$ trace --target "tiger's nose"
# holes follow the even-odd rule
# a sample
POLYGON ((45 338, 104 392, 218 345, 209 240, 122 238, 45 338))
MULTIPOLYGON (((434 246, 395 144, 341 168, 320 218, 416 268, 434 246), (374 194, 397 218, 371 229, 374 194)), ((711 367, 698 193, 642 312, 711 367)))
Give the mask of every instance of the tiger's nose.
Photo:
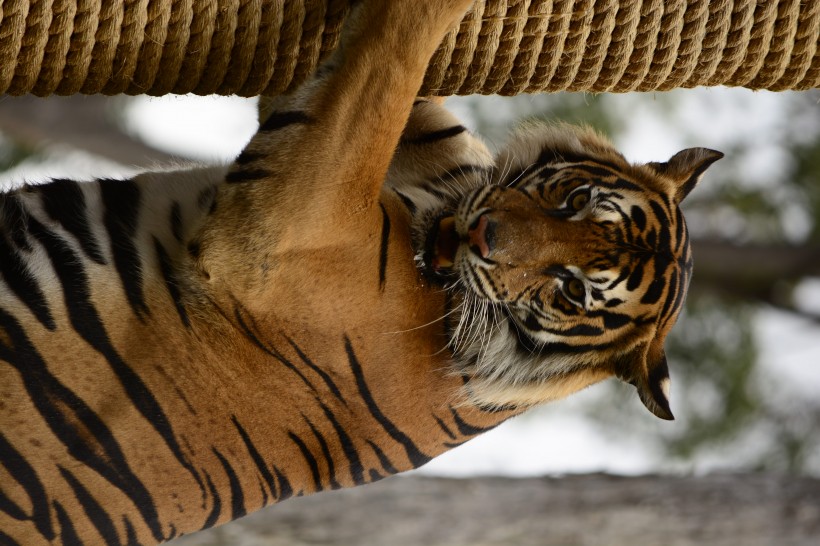
POLYGON ((496 233, 496 225, 494 221, 490 220, 486 213, 479 216, 471 225, 468 230, 468 242, 471 249, 483 258, 488 258, 494 249, 496 242, 495 231, 496 233))

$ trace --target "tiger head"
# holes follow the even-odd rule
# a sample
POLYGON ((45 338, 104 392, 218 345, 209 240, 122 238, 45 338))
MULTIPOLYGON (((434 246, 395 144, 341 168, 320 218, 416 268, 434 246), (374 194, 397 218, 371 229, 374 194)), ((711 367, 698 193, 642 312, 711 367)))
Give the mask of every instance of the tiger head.
POLYGON ((520 132, 497 158, 490 184, 485 184, 443 206, 429 223, 421 260, 426 271, 449 286, 458 299, 461 316, 450 337, 456 368, 465 378, 465 394, 470 402, 487 407, 524 407, 558 399, 613 375, 635 386, 644 405, 659 418, 672 419, 668 398, 670 384, 663 342, 681 310, 693 267, 686 225, 679 206, 709 166, 724 155, 701 147, 683 150, 664 163, 630 164, 608 141, 590 129, 563 126, 531 127, 520 132))

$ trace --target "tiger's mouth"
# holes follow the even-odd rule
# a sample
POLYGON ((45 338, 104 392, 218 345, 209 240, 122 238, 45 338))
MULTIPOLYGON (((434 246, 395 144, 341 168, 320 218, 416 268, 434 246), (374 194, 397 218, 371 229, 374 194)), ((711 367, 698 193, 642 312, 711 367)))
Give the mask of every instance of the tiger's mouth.
POLYGON ((427 240, 424 262, 433 273, 439 275, 446 275, 458 269, 458 253, 462 247, 469 253, 474 254, 476 258, 488 263, 492 263, 488 257, 491 253, 495 244, 494 229, 484 211, 479 211, 466 228, 459 229, 460 225, 465 225, 453 214, 444 214, 434 221, 427 240))
POLYGON ((453 270, 458 250, 463 238, 459 234, 456 227, 456 219, 454 215, 445 215, 436 220, 429 234, 425 252, 425 262, 434 274, 444 274, 453 270))

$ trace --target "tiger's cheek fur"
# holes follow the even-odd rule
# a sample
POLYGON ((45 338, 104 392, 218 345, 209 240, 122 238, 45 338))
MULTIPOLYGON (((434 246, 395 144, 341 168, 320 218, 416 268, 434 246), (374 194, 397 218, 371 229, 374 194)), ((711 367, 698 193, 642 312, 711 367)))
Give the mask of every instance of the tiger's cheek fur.
POLYGON ((455 217, 456 231, 464 240, 455 253, 460 280, 466 288, 465 313, 484 327, 457 328, 454 336, 457 367, 471 378, 465 388, 469 398, 479 404, 499 406, 558 398, 613 374, 635 385, 648 408, 660 417, 670 418, 667 396, 668 377, 662 348, 664 339, 680 312, 692 266, 685 224, 677 204, 694 187, 704 170, 722 154, 704 149, 684 150, 665 164, 631 165, 606 141, 592 131, 565 126, 541 127, 531 125, 520 132, 497 158, 496 185, 480 188, 463 197, 455 217))

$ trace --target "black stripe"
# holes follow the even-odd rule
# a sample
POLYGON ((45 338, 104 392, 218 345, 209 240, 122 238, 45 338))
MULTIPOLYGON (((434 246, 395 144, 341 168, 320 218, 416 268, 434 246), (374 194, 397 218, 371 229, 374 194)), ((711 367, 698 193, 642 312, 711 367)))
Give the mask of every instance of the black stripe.
MULTIPOLYGON (((604 187, 611 191, 614 190, 626 190, 638 193, 660 195, 659 193, 647 187, 643 187, 621 177, 620 172, 612 172, 606 168, 598 167, 585 166, 575 166, 580 170, 584 171, 595 179, 596 185, 604 187), (608 181, 604 178, 610 178, 615 177, 615 181, 608 181)), ((618 193, 612 193, 611 196, 617 199, 623 199, 623 195, 618 193)), ((617 167, 610 167, 613 171, 617 171, 617 167)))
POLYGON ((657 262, 655 266, 656 269, 655 274, 656 274, 640 301, 641 304, 654 304, 658 302, 666 289, 666 282, 664 277, 665 273, 665 270, 658 270, 658 266, 657 262))
POLYGON ((300 111, 284 111, 282 112, 273 112, 259 128, 258 132, 266 132, 279 130, 295 124, 309 124, 314 120, 306 112, 300 111))
POLYGON ((142 285, 142 267, 138 249, 134 238, 136 234, 141 198, 141 190, 133 180, 118 180, 102 179, 98 181, 104 211, 103 220, 110 239, 110 246, 115 266, 121 280, 128 301, 137 316, 143 321, 149 314, 149 310, 145 304, 142 285))
POLYGON ((458 438, 446 425, 442 419, 435 415, 433 415, 435 420, 438 425, 442 430, 450 439, 455 440, 458 438))
POLYGON ((351 369, 355 378, 359 394, 373 417, 394 440, 403 446, 409 460, 414 467, 418 467, 430 461, 432 457, 422 453, 411 439, 406 435, 388 418, 382 412, 375 401, 364 378, 362 367, 356 356, 349 338, 345 334, 345 347, 351 369))
POLYGON ((372 441, 368 440, 367 442, 376 455, 379 460, 379 462, 385 472, 389 475, 394 475, 400 472, 392 465, 392 463, 383 451, 372 441))
POLYGON ((466 269, 468 274, 472 281, 471 285, 475 292, 480 296, 487 300, 491 300, 493 299, 481 283, 480 279, 475 271, 474 267, 470 267, 466 269))
POLYGON ((590 156, 566 150, 555 151, 551 150, 545 150, 539 160, 539 164, 565 164, 565 168, 581 170, 596 178, 599 183, 609 188, 615 188, 628 189, 636 191, 645 191, 641 187, 621 178, 623 169, 619 165, 590 156), (602 179, 616 177, 616 183, 607 183, 602 179))
POLYGON ((78 536, 72 522, 65 511, 62 505, 57 501, 52 502, 57 517, 57 521, 60 527, 60 544, 63 546, 83 546, 83 545, 78 536))
MULTIPOLYGON (((580 337, 599 336, 604 334, 604 330, 596 326, 585 324, 580 324, 564 329, 560 328, 555 328, 541 327, 540 330, 553 334, 566 337, 580 337)), ((532 328, 533 330, 537 330, 539 328, 532 328)))
POLYGON ((289 430, 288 435, 293 442, 297 445, 309 467, 313 479, 316 493, 324 489, 322 483, 319 469, 317 461, 306 445, 299 436, 289 430))
POLYGON ((53 433, 65 446, 70 455, 96 472, 127 495, 137 507, 156 540, 160 541, 164 539, 158 519, 156 508, 148 491, 129 467, 122 450, 111 432, 97 414, 80 398, 56 379, 46 368, 46 364, 33 346, 16 320, 0 308, 0 329, 5 331, 15 346, 11 347, 0 344, 0 359, 14 366, 20 374, 30 399, 53 433))
POLYGON ((279 487, 279 493, 278 500, 284 500, 289 498, 293 496, 293 490, 291 485, 289 481, 286 476, 282 474, 278 468, 274 465, 274 473, 276 476, 279 487))
MULTIPOLYGON (((530 196, 526 189, 530 181, 533 171, 537 169, 539 165, 531 165, 525 169, 513 171, 512 169, 507 173, 503 181, 498 184, 500 186, 517 190, 529 198, 530 196)), ((540 179, 546 180, 558 170, 545 167, 542 168, 551 172, 540 179)))
POLYGON ((479 208, 478 203, 482 203, 486 201, 500 190, 496 187, 492 186, 486 186, 479 191, 473 192, 469 199, 468 203, 464 207, 465 210, 475 210, 479 208))
MULTIPOLYGON (((0 511, 11 518, 20 521, 25 521, 31 519, 36 523, 42 521, 32 515, 31 517, 18 505, 14 501, 8 497, 4 491, 0 489, 0 511)), ((11 467, 3 461, 3 465, 8 469, 15 470, 11 467)), ((0 453, 0 457, 2 457, 3 453, 0 453)))
POLYGON ((186 249, 188 253, 192 259, 196 260, 200 257, 201 253, 201 243, 197 240, 192 240, 187 244, 186 249))
MULTIPOLYGON (((477 268, 473 267, 472 269, 478 273, 490 287, 494 296, 498 297, 502 292, 499 288, 495 283, 492 277, 489 272, 483 268, 477 268)), ((495 297, 490 299, 496 299, 495 297)))
POLYGON ((212 447, 212 451, 219 460, 228 479, 231 493, 231 519, 234 520, 243 516, 247 513, 244 502, 244 493, 236 473, 230 463, 220 452, 216 447, 212 447))
POLYGON ((538 165, 563 164, 580 163, 593 160, 592 156, 566 149, 556 149, 551 147, 547 147, 542 150, 536 163, 538 165))
POLYGON ((604 328, 610 330, 614 330, 623 327, 630 323, 632 319, 629 315, 625 314, 610 312, 604 312, 600 314, 603 318, 604 328))
POLYGON ((633 269, 629 275, 626 287, 627 291, 635 291, 640 285, 642 281, 644 276, 645 262, 642 258, 636 262, 638 263, 633 264, 633 269))
MULTIPOLYGON (((123 516, 122 520, 126 531, 126 546, 141 546, 137 536, 136 531, 133 526, 131 522, 127 517, 123 516)), ((169 534, 167 538, 169 540, 176 537, 176 533, 174 532, 169 534)))
POLYGON ((43 246, 62 285, 65 304, 72 326, 80 336, 105 358, 120 381, 130 400, 143 416, 161 436, 178 461, 194 478, 202 489, 203 485, 198 473, 182 453, 170 423, 159 403, 139 376, 125 362, 112 345, 102 322, 90 298, 89 281, 79 260, 73 252, 63 241, 47 230, 32 218, 29 223, 30 231, 43 246))
POLYGON ((680 208, 676 207, 675 210, 675 246, 673 250, 676 255, 681 254, 686 242, 688 239, 688 234, 686 228, 686 224, 680 208))
POLYGON ((629 218, 635 223, 635 225, 639 231, 643 231, 646 227, 647 223, 647 219, 646 214, 639 206, 633 205, 630 210, 629 218))
POLYGON ((536 340, 508 314, 508 318, 516 334, 516 351, 528 358, 530 358, 534 355, 540 355, 541 351, 541 344, 536 340))
POLYGON ((211 527, 216 524, 221 514, 222 504, 218 489, 214 485, 209 474, 205 471, 204 477, 208 490, 213 501, 213 505, 211 510, 202 527, 203 530, 211 527))
POLYGON ((23 206, 16 194, 0 193, 0 221, 2 221, 4 227, 8 228, 10 238, 14 245, 23 251, 31 251, 31 246, 26 236, 27 231, 26 226, 28 219, 28 213, 23 206))
POLYGON ((0 488, 0 511, 4 512, 11 517, 18 520, 31 519, 39 533, 47 540, 53 540, 55 533, 51 523, 48 501, 45 489, 36 472, 23 455, 15 449, 0 430, 0 462, 8 474, 23 490, 28 498, 31 509, 31 515, 27 514, 7 496, 4 491, 0 488))
MULTIPOLYGON (((244 320, 240 311, 239 306, 235 310, 235 317, 240 328, 249 340, 260 349, 284 365, 293 372, 313 391, 319 395, 319 392, 306 376, 292 363, 282 355, 274 348, 270 348, 258 338, 249 325, 244 320)), ((256 329, 252 320, 251 324, 256 329)))
POLYGON ((176 241, 179 243, 183 243, 183 235, 182 214, 180 202, 174 201, 171 206, 170 215, 170 222, 171 232, 176 241))
POLYGON ((618 298, 614 298, 612 299, 607 301, 605 305, 606 308, 610 308, 619 306, 624 303, 624 300, 618 298))
POLYGON ((0 277, 16 296, 25 304, 40 323, 47 329, 52 331, 56 329, 56 325, 43 293, 20 255, 9 246, 2 232, 0 232, 0 277))
POLYGON ((654 201, 650 201, 650 206, 658 218, 658 220, 660 227, 658 234, 658 250, 662 252, 667 252, 671 254, 674 252, 671 237, 672 239, 672 234, 670 230, 670 218, 662 205, 653 200, 654 201))
POLYGON ((183 303, 178 281, 169 256, 159 240, 155 236, 153 238, 155 249, 161 272, 165 285, 174 304, 177 312, 183 324, 187 330, 191 326, 190 321, 183 303))
POLYGON ((486 427, 480 427, 469 424, 463 420, 455 408, 451 407, 449 408, 459 433, 463 436, 474 436, 493 429, 496 426, 486 427))
POLYGON ((198 193, 197 198, 197 205, 201 211, 210 211, 214 207, 218 190, 217 184, 205 188, 198 193))
POLYGON ((679 309, 683 304, 687 287, 683 284, 677 270, 673 270, 670 276, 670 290, 659 315, 663 321, 662 326, 665 326, 675 311, 679 309))
POLYGON ((323 435, 303 413, 302 415, 303 418, 308 425, 318 442, 323 455, 325 459, 328 471, 328 482, 331 489, 336 490, 341 488, 341 487, 336 478, 335 462, 330 451, 328 443, 323 435))
MULTIPOLYGON (((658 225, 664 228, 668 228, 670 224, 670 219, 666 209, 659 203, 654 199, 649 201, 649 205, 652 211, 656 218, 658 225)), ((669 232, 665 229, 661 231, 669 232)))
POLYGON ((257 478, 257 481, 262 499, 262 507, 268 506, 269 500, 268 490, 262 482, 261 478, 257 478))
POLYGON ((365 482, 363 475, 364 470, 354 444, 350 437, 340 424, 331 410, 320 401, 317 400, 321 407, 326 417, 331 423, 339 439, 340 444, 348 462, 349 471, 352 477, 354 484, 359 485, 365 482))
POLYGON ((80 185, 75 181, 60 179, 38 187, 44 209, 52 219, 59 223, 70 233, 74 236, 87 256, 96 263, 104 265, 106 262, 91 229, 86 212, 86 201, 80 185))
POLYGON ((406 208, 407 208, 411 215, 415 214, 417 210, 416 204, 406 195, 394 189, 394 193, 398 196, 406 208))
POLYGON ((503 412, 517 411, 530 406, 522 406, 514 404, 505 404, 503 405, 478 405, 474 407, 479 410, 485 413, 495 414, 503 412))
POLYGON ((622 241, 629 237, 624 237, 625 233, 631 234, 634 231, 640 232, 645 229, 647 220, 645 212, 637 206, 633 206, 629 214, 618 203, 600 198, 600 205, 603 210, 609 209, 614 211, 620 216, 621 220, 620 225, 616 224, 614 229, 611 230, 609 235, 612 240, 617 241, 622 241))
POLYGON ((231 415, 231 419, 234 425, 237 429, 257 469, 268 486, 273 496, 277 497, 277 490, 275 478, 271 473, 264 460, 247 433, 235 416, 231 415))
POLYGON ((572 345, 567 343, 555 342, 550 342, 548 343, 544 343, 539 350, 539 352, 559 354, 577 354, 603 350, 609 347, 611 344, 607 342, 601 343, 589 343, 576 345, 572 345))
POLYGON ((617 286, 629 277, 631 272, 628 267, 623 267, 620 272, 617 278, 612 281, 608 284, 606 288, 610 290, 617 286))
POLYGON ((262 153, 256 152, 252 152, 245 148, 240 154, 234 161, 235 164, 240 165, 245 165, 249 163, 253 162, 266 156, 262 153))
POLYGON ((271 171, 264 169, 242 169, 238 170, 232 170, 228 172, 224 180, 229 183, 240 183, 256 181, 272 177, 273 173, 271 171))
POLYGON ((302 362, 319 375, 336 398, 342 402, 345 406, 349 405, 342 395, 338 387, 329 374, 313 362, 307 356, 295 342, 289 337, 285 336, 285 338, 297 354, 302 361, 302 362))
POLYGON ((400 143, 401 144, 419 145, 435 143, 461 134, 468 130, 462 125, 456 125, 448 128, 428 132, 408 138, 403 138, 400 143))
POLYGON ((106 545, 117 545, 122 544, 118 536, 113 522, 106 512, 91 494, 76 478, 70 471, 58 465, 58 469, 62 477, 69 485, 83 510, 93 525, 97 530, 103 539, 106 545))
POLYGON ((437 198, 440 202, 441 201, 447 202, 450 198, 450 189, 444 186, 440 187, 439 188, 440 180, 436 179, 422 184, 418 187, 437 198))
POLYGON ((383 220, 382 225, 380 250, 379 259, 379 283, 380 291, 384 291, 386 279, 386 275, 388 255, 389 239, 391 225, 389 217, 383 204, 379 203, 382 213, 383 220))

